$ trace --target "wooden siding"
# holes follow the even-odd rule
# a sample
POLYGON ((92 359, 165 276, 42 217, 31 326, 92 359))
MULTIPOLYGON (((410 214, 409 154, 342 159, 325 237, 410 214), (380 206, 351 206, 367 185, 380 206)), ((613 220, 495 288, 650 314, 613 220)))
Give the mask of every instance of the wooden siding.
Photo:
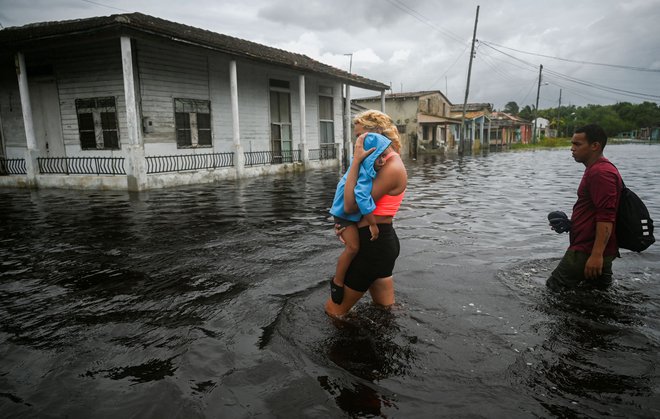
MULTIPOLYGON (((142 116, 151 118, 153 125, 153 133, 143 134, 144 143, 167 143, 176 144, 174 113, 174 98, 198 99, 207 101, 211 100, 209 80, 209 68, 208 59, 206 55, 195 49, 176 47, 154 42, 138 41, 135 48, 137 56, 142 116)), ((215 115, 215 109, 211 105, 211 114, 215 115)), ((214 126, 211 131, 215 134, 214 126)))
MULTIPOLYGON (((121 57, 121 50, 119 40, 113 40, 87 46, 85 49, 69 49, 52 56, 52 61, 56 72, 62 122, 62 132, 64 144, 69 155, 69 150, 80 152, 80 141, 75 103, 75 99, 111 96, 115 98, 119 129, 119 140, 122 148, 128 144, 128 138, 125 114, 126 112, 121 57)), ((87 150, 81 153, 88 154, 92 153, 98 155, 99 151, 95 150, 87 150)))
MULTIPOLYGON (((196 152, 176 148, 173 98, 209 100, 211 105, 213 148, 198 148, 199 152, 224 152, 233 151, 231 107, 229 83, 229 65, 231 57, 220 53, 153 40, 139 39, 133 41, 140 116, 151 118, 153 133, 141 132, 147 155, 196 152)), ((68 155, 124 155, 128 140, 120 43, 118 39, 86 44, 85 48, 64 48, 26 57, 30 65, 52 65, 57 85, 62 123, 62 136, 68 155), (81 150, 75 100, 103 96, 115 97, 121 147, 120 151, 81 150)), ((290 85, 293 149, 299 149, 300 133, 299 74, 286 69, 251 61, 237 60, 241 144, 245 151, 270 150, 270 96, 269 79, 287 80, 290 85)), ((320 129, 319 120, 319 86, 333 88, 334 124, 334 138, 337 143, 343 142, 343 120, 342 83, 313 75, 306 75, 306 142, 309 149, 319 148, 320 129)), ((3 63, 0 81, 0 109, 6 147, 25 147, 25 136, 18 88, 12 60, 3 63)))
POLYGON ((7 158, 23 158, 24 154, 17 155, 9 148, 18 147, 26 148, 26 139, 23 122, 22 111, 18 86, 17 78, 14 70, 13 63, 7 64, 3 62, 2 78, 0 80, 0 111, 1 126, 5 149, 7 158))

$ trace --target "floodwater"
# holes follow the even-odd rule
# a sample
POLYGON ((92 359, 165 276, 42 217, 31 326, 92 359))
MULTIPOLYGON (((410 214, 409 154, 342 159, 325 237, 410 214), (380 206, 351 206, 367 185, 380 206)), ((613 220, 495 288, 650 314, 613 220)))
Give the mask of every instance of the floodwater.
MULTIPOLYGON (((389 312, 371 306, 366 296, 341 328, 332 323, 322 310, 341 245, 333 236, 327 212, 339 173, 335 169, 135 194, 117 192, 0 190, 0 416, 5 417, 75 418, 420 417, 660 417, 660 243, 640 254, 625 252, 615 262, 615 283, 609 291, 585 291, 551 294, 543 283, 565 250, 569 237, 551 232, 545 214, 560 209, 570 213, 583 167, 573 161, 567 148, 458 157, 426 157, 406 162, 411 177, 407 197, 395 223, 402 249, 395 271, 397 306, 389 312)), ((645 199, 653 216, 660 222, 659 145, 611 145, 605 151, 620 169, 628 186, 645 199)))

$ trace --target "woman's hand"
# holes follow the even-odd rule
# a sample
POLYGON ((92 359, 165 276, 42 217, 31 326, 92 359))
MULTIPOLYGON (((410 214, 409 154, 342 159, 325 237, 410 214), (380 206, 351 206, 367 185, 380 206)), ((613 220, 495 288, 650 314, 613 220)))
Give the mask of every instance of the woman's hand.
POLYGON ((354 148, 354 161, 360 163, 368 156, 376 150, 375 147, 368 150, 364 150, 364 139, 368 133, 362 133, 357 139, 354 148))

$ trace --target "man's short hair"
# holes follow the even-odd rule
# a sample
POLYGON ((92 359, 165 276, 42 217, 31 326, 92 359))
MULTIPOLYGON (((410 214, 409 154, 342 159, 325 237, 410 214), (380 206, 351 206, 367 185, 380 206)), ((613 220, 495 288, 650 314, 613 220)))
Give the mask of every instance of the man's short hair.
POLYGON ((589 124, 579 128, 575 130, 575 134, 584 133, 587 140, 590 145, 595 142, 599 142, 601 146, 601 150, 605 148, 608 138, 606 133, 603 128, 596 124, 589 124))

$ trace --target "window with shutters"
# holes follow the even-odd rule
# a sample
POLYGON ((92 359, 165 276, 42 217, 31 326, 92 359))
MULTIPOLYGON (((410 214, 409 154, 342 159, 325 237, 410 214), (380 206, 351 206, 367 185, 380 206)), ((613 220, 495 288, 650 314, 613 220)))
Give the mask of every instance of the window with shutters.
POLYGON ((119 149, 119 133, 117 120, 116 103, 114 97, 99 97, 97 98, 76 99, 75 103, 78 122, 78 127, 81 146, 82 150, 119 149))
POLYGON ((333 91, 331 87, 325 87, 321 86, 319 90, 319 113, 320 135, 320 149, 334 149, 334 108, 333 91))
POLYGON ((275 159, 280 159, 282 155, 289 155, 292 150, 292 135, 291 108, 290 89, 288 81, 269 79, 270 93, 270 113, 271 135, 271 150, 275 159))
POLYGON ((212 147, 211 118, 210 102, 205 100, 178 98, 174 98, 176 140, 178 148, 197 148, 212 147))

